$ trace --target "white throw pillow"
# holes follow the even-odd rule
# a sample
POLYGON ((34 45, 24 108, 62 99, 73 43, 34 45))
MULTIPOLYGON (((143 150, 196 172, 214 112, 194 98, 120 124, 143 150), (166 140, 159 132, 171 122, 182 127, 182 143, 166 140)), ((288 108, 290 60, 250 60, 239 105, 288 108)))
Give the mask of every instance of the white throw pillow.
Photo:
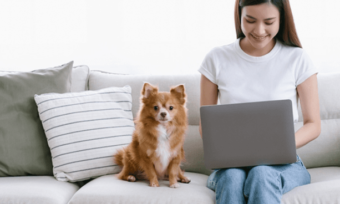
POLYGON ((97 177, 108 174, 118 173, 121 168, 114 163, 113 156, 117 150, 127 145, 131 142, 134 129, 134 124, 131 110, 132 106, 131 87, 129 86, 107 88, 95 91, 88 91, 62 94, 52 93, 39 95, 35 95, 35 100, 38 107, 39 114, 47 139, 51 151, 53 166, 53 172, 58 181, 68 181, 75 182, 97 177))

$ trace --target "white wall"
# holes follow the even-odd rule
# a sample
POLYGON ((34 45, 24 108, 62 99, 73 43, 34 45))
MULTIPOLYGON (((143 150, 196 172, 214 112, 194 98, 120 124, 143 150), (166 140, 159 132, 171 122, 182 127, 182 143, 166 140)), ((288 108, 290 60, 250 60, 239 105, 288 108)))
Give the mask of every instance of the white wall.
MULTIPOLYGON (((85 64, 94 70, 98 69, 113 72, 136 74, 177 74, 196 73, 206 53, 213 47, 233 42, 236 38, 234 23, 234 0, 0 0, 0 70, 19 70, 26 71, 54 66, 73 60, 75 65, 85 64)), ((321 2, 314 0, 290 0, 299 37, 304 47, 311 57, 319 72, 332 72, 340 70, 340 59, 339 55, 340 39, 338 35, 340 17, 337 12, 340 5, 339 0, 329 0, 321 2)))

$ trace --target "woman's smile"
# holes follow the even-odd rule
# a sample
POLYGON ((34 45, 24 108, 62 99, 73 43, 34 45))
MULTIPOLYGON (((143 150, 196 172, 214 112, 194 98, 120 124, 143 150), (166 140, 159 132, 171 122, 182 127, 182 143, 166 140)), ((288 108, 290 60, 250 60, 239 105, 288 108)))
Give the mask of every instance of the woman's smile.
POLYGON ((254 39, 259 42, 261 42, 265 40, 267 36, 268 37, 270 35, 267 35, 259 37, 251 33, 250 34, 253 38, 254 39))

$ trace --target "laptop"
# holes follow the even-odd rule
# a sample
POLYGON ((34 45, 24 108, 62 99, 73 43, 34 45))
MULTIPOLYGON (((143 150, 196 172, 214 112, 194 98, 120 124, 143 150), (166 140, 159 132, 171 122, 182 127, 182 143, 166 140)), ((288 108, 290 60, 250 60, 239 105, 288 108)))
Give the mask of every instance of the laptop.
POLYGON ((293 163, 297 161, 296 155, 295 136, 292 106, 291 100, 279 100, 255 102, 232 104, 212 105, 200 107, 202 133, 205 164, 207 168, 214 169, 255 166, 260 165, 276 165, 293 163))

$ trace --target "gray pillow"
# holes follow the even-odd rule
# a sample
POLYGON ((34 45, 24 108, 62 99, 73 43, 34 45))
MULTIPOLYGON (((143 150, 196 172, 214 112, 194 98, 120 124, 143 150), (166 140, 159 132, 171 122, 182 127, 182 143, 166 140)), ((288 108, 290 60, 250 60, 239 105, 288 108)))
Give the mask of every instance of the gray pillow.
POLYGON ((45 69, 36 70, 32 72, 28 72, 12 73, 0 76, 0 177, 7 176, 42 175, 53 175, 52 163, 50 151, 47 142, 34 99, 34 94, 53 93, 65 93, 70 91, 71 87, 73 61, 56 67, 45 69))
MULTIPOLYGON (((78 66, 74 66, 72 70, 72 79, 71 92, 81 92, 87 90, 88 90, 88 83, 89 73, 90 71, 88 66, 86 65, 76 65, 78 66)), ((2 75, 13 74, 22 73, 22 71, 10 71, 0 70, 0 76, 2 75)))

